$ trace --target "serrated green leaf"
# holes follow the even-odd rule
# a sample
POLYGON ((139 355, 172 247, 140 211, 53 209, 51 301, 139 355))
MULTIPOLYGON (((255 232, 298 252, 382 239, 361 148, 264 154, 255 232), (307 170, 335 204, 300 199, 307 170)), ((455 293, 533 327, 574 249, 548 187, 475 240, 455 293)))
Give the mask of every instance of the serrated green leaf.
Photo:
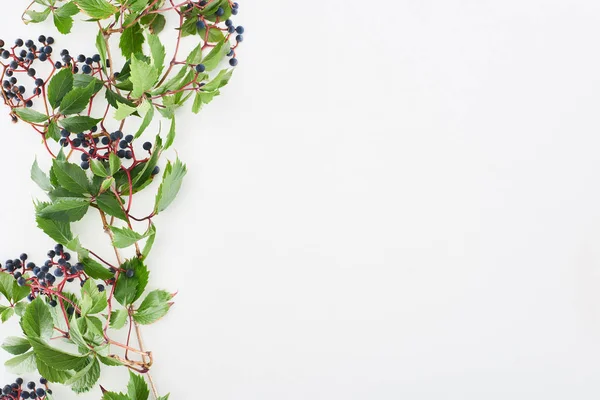
POLYGON ((64 384, 71 385, 72 390, 76 393, 82 393, 87 392, 92 389, 98 380, 100 376, 100 364, 96 358, 91 358, 87 366, 86 366, 66 381, 64 384))
POLYGON ((41 218, 42 217, 36 217, 36 221, 39 228, 43 230, 47 235, 55 241, 61 244, 65 245, 73 239, 73 236, 70 227, 70 223, 41 218))
POLYGON ((117 103, 117 110, 115 111, 114 118, 115 120, 120 121, 128 117, 138 110, 134 107, 121 103, 117 103))
POLYGON ((31 19, 25 21, 25 23, 31 23, 29 22, 38 23, 45 21, 49 15, 51 10, 49 9, 51 8, 46 8, 44 11, 40 12, 32 10, 30 10, 26 11, 26 15, 31 19))
POLYGON ((143 325, 152 324, 167 314, 171 306, 171 301, 172 297, 170 293, 162 290, 154 290, 148 294, 134 314, 133 317, 137 322, 143 325))
POLYGON ((116 310, 111 313, 110 320, 110 327, 117 330, 123 328, 127 320, 128 316, 128 314, 127 310, 123 309, 119 310, 116 310))
POLYGON ((90 183, 84 171, 77 165, 64 161, 59 161, 55 159, 52 167, 51 172, 56 178, 61 187, 74 193, 79 194, 89 193, 90 189, 90 183))
POLYGON ((99 30, 97 35, 95 45, 96 43, 96 48, 101 58, 101 62, 104 72, 106 72, 107 49, 105 40, 104 39, 104 35, 102 30, 99 30))
POLYGON ((89 276, 96 279, 106 280, 110 279, 114 277, 114 273, 108 269, 104 267, 98 262, 88 257, 79 260, 84 266, 84 272, 89 276))
POLYGON ((130 378, 127 389, 128 389, 128 395, 131 400, 148 400, 149 395, 149 391, 148 386, 142 376, 134 374, 133 372, 129 371, 130 375, 130 378))
POLYGON ((76 2, 83 12, 87 14, 91 17, 95 19, 105 19, 111 16, 117 12, 119 9, 105 0, 76 0, 76 2))
POLYGON ((38 164, 36 159, 33 164, 31 170, 31 178, 41 189, 45 191, 49 191, 53 189, 53 188, 48 177, 40 168, 38 164))
POLYGON ((85 109, 94 93, 95 83, 91 81, 88 86, 84 88, 76 87, 66 94, 60 104, 60 110, 62 114, 68 115, 75 114, 79 113, 85 109))
POLYGON ((104 310, 108 306, 107 299, 107 295, 105 291, 101 292, 98 289, 95 283, 90 279, 88 279, 82 288, 81 292, 82 294, 82 303, 81 311, 83 316, 90 314, 96 314, 104 310))
POLYGON ((132 400, 126 395, 121 393, 109 392, 105 392, 103 395, 102 400, 132 400))
POLYGON ((85 367, 88 361, 88 357, 68 353, 50 346, 40 339, 36 337, 29 337, 29 340, 34 350, 36 357, 41 361, 47 365, 58 371, 79 370, 85 367))
POLYGON ((105 178, 105 177, 109 176, 103 163, 103 162, 97 159, 91 159, 90 162, 90 168, 95 175, 105 178))
POLYGON ((186 166, 178 159, 176 159, 174 164, 168 163, 163 174, 163 180, 157 194, 155 204, 155 209, 156 213, 164 211, 171 203, 175 198, 180 189, 183 179, 187 172, 186 166))
POLYGON ((13 284, 15 280, 13 276, 11 274, 3 272, 0 272, 0 292, 8 301, 12 300, 13 294, 13 289, 14 285, 13 284))
POLYGON ((140 259, 135 258, 125 262, 121 267, 122 269, 134 271, 134 277, 128 278, 124 273, 119 276, 115 288, 114 297, 122 306, 128 306, 137 300, 143 293, 148 282, 149 273, 147 268, 140 259))
POLYGON ((52 120, 53 121, 50 121, 46 128, 45 133, 46 139, 51 139, 57 142, 61 139, 60 133, 60 129, 57 124, 56 121, 52 120))
POLYGON ((111 176, 112 177, 107 177, 102 183, 100 190, 101 193, 108 191, 109 191, 112 186, 115 182, 115 179, 111 176))
POLYGON ((150 225, 148 237, 143 249, 142 250, 142 254, 144 258, 144 259, 148 257, 148 255, 151 250, 155 240, 156 234, 156 229, 153 223, 150 225))
POLYGON ((2 322, 3 323, 10 319, 14 314, 14 310, 12 307, 8 307, 0 306, 0 309, 2 309, 0 312, 0 319, 2 322))
POLYGON ((124 248, 128 247, 132 245, 138 241, 146 237, 145 235, 136 232, 130 229, 126 228, 119 228, 111 226, 110 228, 113 234, 113 245, 118 248, 124 248))
POLYGON ((89 200, 82 198, 60 198, 48 206, 38 211, 37 215, 42 218, 66 222, 74 222, 80 220, 87 212, 89 205, 89 200))
POLYGON ((98 124, 102 119, 100 118, 98 119, 86 116, 74 116, 72 117, 66 118, 60 121, 61 126, 68 131, 72 133, 81 133, 89 130, 98 124))
POLYGON ((37 111, 33 110, 29 108, 16 108, 12 110, 24 121, 32 123, 40 123, 44 122, 50 117, 37 111))
POLYGON ((115 154, 111 152, 109 155, 109 163, 110 171, 111 175, 114 175, 120 169, 121 165, 121 161, 119 157, 115 154))
POLYGON ((203 91, 210 92, 217 90, 226 85, 229 81, 233 73, 234 69, 225 69, 220 71, 216 77, 201 88, 203 91))
POLYGON ((202 61, 202 63, 205 67, 207 72, 215 69, 224 58, 230 50, 230 44, 228 40, 223 40, 218 43, 209 53, 202 61))
POLYGON ((31 347, 29 341, 23 338, 19 337, 10 336, 5 339, 1 347, 10 354, 15 355, 19 355, 24 353, 28 351, 31 347))
POLYGON ((53 108, 57 108, 65 95, 73 89, 74 81, 73 74, 71 70, 66 68, 61 70, 53 76, 48 85, 48 99, 50 104, 53 108))
POLYGON ((139 98, 145 92, 152 88, 158 78, 158 70, 152 65, 133 57, 131 61, 131 75, 130 79, 133 85, 132 97, 139 98))
POLYGON ((127 61, 133 54, 142 53, 142 46, 145 40, 142 29, 138 22, 124 29, 120 38, 119 44, 122 54, 127 61))
POLYGON ((73 20, 72 16, 76 15, 79 11, 76 5, 72 2, 68 2, 54 11, 53 19, 56 27, 59 32, 63 34, 67 34, 70 33, 73 24, 73 20))
POLYGON ((19 355, 8 360, 4 364, 9 372, 16 374, 21 374, 28 373, 32 372, 36 370, 36 359, 33 351, 29 351, 29 352, 19 355))
POLYGON ((84 74, 75 74, 74 77, 74 84, 73 82, 74 87, 86 88, 88 86, 93 82, 94 84, 94 93, 99 92, 104 86, 102 81, 90 75, 84 74))
POLYGON ((24 332, 30 340, 33 338, 47 339, 51 337, 54 326, 52 316, 46 303, 39 297, 29 304, 21 321, 21 326, 24 332))
POLYGON ((98 196, 96 200, 99 208, 103 211, 109 215, 113 216, 122 220, 127 221, 127 216, 113 192, 105 192, 98 196))
POLYGON ((170 127, 168 135, 164 145, 164 149, 166 149, 170 147, 173 143, 175 138, 176 130, 176 122, 175 118, 172 118, 170 127))
POLYGON ((144 107, 145 111, 144 116, 142 123, 133 137, 138 138, 143 133, 150 124, 153 119, 154 115, 154 108, 148 100, 147 100, 138 106, 138 111, 141 115, 140 108, 144 107))
POLYGON ((152 57, 153 64, 157 70, 157 74, 160 75, 164 67, 164 63, 166 55, 165 48, 161 42, 158 36, 153 34, 148 34, 147 38, 151 53, 152 57))
POLYGON ((50 366, 43 362, 37 357, 35 359, 37 369, 40 375, 46 379, 51 382, 58 383, 63 383, 70 378, 74 373, 70 371, 64 371, 58 370, 50 366))

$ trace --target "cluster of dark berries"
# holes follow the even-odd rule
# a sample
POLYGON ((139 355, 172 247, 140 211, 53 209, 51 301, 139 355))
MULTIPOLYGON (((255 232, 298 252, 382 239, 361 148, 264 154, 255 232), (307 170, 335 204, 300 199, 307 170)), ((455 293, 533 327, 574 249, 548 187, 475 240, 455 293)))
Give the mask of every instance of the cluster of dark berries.
POLYGON ((28 40, 17 39, 13 46, 7 47, 4 41, 0 39, 0 55, 1 59, 8 60, 6 63, 2 62, 4 69, 4 73, 2 79, 3 95, 6 103, 12 107, 22 106, 31 107, 33 104, 33 98, 40 95, 42 91, 41 87, 48 81, 37 76, 37 72, 33 67, 34 62, 38 60, 43 62, 47 61, 51 61, 53 38, 42 35, 38 39, 39 48, 32 39, 28 40), (27 76, 29 81, 33 83, 34 87, 28 95, 26 86, 20 83, 17 77, 20 73, 27 76))
POLYGON ((2 389, 0 395, 0 400, 34 399, 45 400, 48 394, 52 395, 52 390, 48 388, 48 381, 43 377, 39 379, 39 386, 35 382, 31 381, 24 385, 24 381, 22 378, 18 378, 12 383, 5 385, 2 389))
MULTIPOLYGON (((91 57, 88 57, 80 53, 77 57, 72 57, 68 49, 63 49, 60 53, 62 61, 56 61, 54 64, 55 68, 59 69, 60 68, 67 67, 72 68, 73 73, 77 73, 81 71, 84 74, 91 74, 95 71, 101 69, 101 58, 99 54, 95 54, 91 57)), ((107 67, 109 66, 107 61, 107 67)))

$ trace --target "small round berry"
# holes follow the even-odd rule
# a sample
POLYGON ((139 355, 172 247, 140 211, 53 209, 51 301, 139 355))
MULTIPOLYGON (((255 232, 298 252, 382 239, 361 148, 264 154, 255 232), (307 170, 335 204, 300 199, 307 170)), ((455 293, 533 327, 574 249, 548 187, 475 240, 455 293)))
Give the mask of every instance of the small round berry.
POLYGON ((107 145, 111 142, 110 141, 109 137, 105 136, 101 139, 102 144, 107 145))
POLYGON ((46 53, 40 53, 38 57, 39 60, 43 62, 47 60, 47 56, 46 53))
POLYGON ((23 46, 23 43, 24 45, 22 38, 21 40, 20 38, 16 40, 15 43, 16 46, 19 47, 23 46))
POLYGON ((62 277, 64 275, 63 271, 59 268, 57 268, 56 270, 55 268, 54 275, 57 277, 62 277))
POLYGON ((37 388, 36 390, 36 394, 40 397, 41 397, 45 396, 46 392, 43 388, 37 388))
POLYGON ((238 60, 236 58, 232 58, 229 60, 229 64, 234 67, 238 65, 238 60))
POLYGON ((134 137, 133 135, 126 135, 124 139, 129 143, 131 143, 133 141, 134 137))
POLYGON ((126 272, 126 276, 129 278, 132 278, 135 274, 134 270, 130 269, 129 268, 126 272))
POLYGON ((62 49, 60 53, 61 56, 69 55, 69 51, 66 49, 62 49))
POLYGON ((47 36, 41 35, 38 37, 38 41, 41 43, 46 43, 47 38, 45 37, 47 36))
POLYGON ((17 280, 17 284, 20 286, 25 286, 26 282, 26 280, 22 277, 21 277, 17 280))
POLYGON ((54 38, 52 37, 48 37, 46 41, 47 44, 53 44, 54 42, 54 38))
POLYGON ((30 68, 27 72, 28 75, 32 77, 36 75, 36 70, 32 68, 30 68))
POLYGON ((98 283, 97 288, 99 292, 103 292, 105 290, 105 286, 101 284, 99 284, 98 283))
POLYGON ((129 160, 133 158, 133 154, 131 150, 126 150, 125 153, 125 158, 129 160))
POLYGON ((43 85, 44 84, 44 80, 40 78, 37 78, 35 81, 35 85, 38 86, 38 87, 43 85))
MULTIPOLYGON (((39 381, 40 383, 44 385, 47 384, 47 379, 46 379, 42 377, 41 377, 39 381)), ((48 38, 48 40, 52 39, 53 38, 48 38)))
POLYGON ((237 35, 236 37, 236 41, 238 42, 242 42, 243 40, 243 35, 239 34, 241 35, 237 35))
POLYGON ((99 54, 95 54, 94 56, 93 54, 92 60, 95 62, 100 62, 101 60, 101 58, 99 54))
POLYGON ((124 158, 125 156, 125 151, 121 149, 122 150, 118 150, 117 153, 116 153, 119 158, 124 158))
POLYGON ((73 314, 75 310, 74 307, 71 306, 67 308, 67 314, 73 315, 71 314, 73 314))
POLYGON ((5 49, 2 53, 2 58, 7 59, 10 57, 10 52, 6 50, 5 49))
POLYGON ((36 383, 32 381, 30 381, 29 383, 28 381, 27 388, 31 390, 36 388, 36 383))
POLYGON ((205 29, 206 25, 205 24, 202 20, 199 20, 196 22, 196 26, 198 30, 201 30, 205 29))
POLYGON ((153 175, 157 175, 160 171, 160 170, 159 166, 155 166, 151 173, 153 175))
POLYGON ((22 262, 23 261, 27 260, 28 256, 26 253, 22 253, 19 258, 22 262))
POLYGON ((25 103, 25 104, 27 108, 31 108, 33 105, 33 101, 31 100, 27 100, 25 103))
POLYGON ((238 34, 243 34, 245 30, 243 26, 239 26, 235 29, 238 34))
POLYGON ((50 46, 45 46, 44 49, 44 53, 47 54, 51 54, 53 50, 54 49, 50 46))
POLYGON ((85 55, 81 54, 79 56, 78 54, 77 61, 81 63, 85 62, 86 58, 85 55))
POLYGON ((57 305, 57 301, 53 299, 54 300, 50 300, 49 303, 49 305, 52 307, 56 307, 57 305))
POLYGON ((230 27, 231 26, 233 25, 233 21, 229 19, 225 21, 226 26, 230 27))
POLYGON ((121 149, 125 149, 127 148, 129 144, 126 140, 122 140, 119 144, 119 146, 121 149))
POLYGON ((60 61, 56 61, 54 65, 56 66, 54 67, 58 69, 62 68, 62 63, 60 61))
POLYGON ((82 66, 82 72, 85 74, 90 74, 92 72, 92 68, 88 65, 87 64, 82 66))
POLYGON ((224 15, 225 11, 222 7, 219 7, 215 13, 216 16, 220 16, 219 17, 224 15))
POLYGON ((83 170, 85 170, 89 169, 90 165, 89 162, 85 161, 83 163, 82 161, 80 165, 83 170))
POLYGON ((202 64, 198 64, 197 66, 196 64, 195 70, 196 68, 196 72, 201 73, 205 71, 206 69, 204 65, 202 64))
POLYGON ((61 136, 65 138, 69 137, 70 136, 70 132, 65 129, 62 129, 61 132, 61 136))
POLYGON ((149 151, 152 147, 152 143, 148 142, 145 142, 143 145, 143 149, 147 151, 149 151))

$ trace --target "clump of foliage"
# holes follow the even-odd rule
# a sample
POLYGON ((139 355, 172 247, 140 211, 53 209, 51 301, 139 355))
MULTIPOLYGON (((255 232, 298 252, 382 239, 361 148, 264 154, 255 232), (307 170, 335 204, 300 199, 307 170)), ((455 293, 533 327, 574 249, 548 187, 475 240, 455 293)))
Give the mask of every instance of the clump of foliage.
POLYGON ((234 25, 232 17, 238 13, 239 5, 228 0, 34 0, 22 15, 25 23, 39 23, 51 19, 60 34, 69 35, 77 18, 97 28, 94 54, 85 55, 67 49, 57 50, 55 37, 42 35, 35 40, 0 41, 0 64, 2 71, 2 96, 13 121, 29 124, 39 136, 53 163, 47 173, 34 161, 30 175, 48 197, 35 203, 37 226, 57 243, 38 264, 25 254, 6 261, 0 268, 0 319, 4 322, 17 317, 23 336, 4 338, 3 349, 14 355, 5 365, 12 373, 23 374, 35 372, 42 376, 38 385, 31 381, 24 388, 22 377, 4 387, 0 399, 51 399, 48 382, 70 386, 77 394, 95 389, 104 365, 129 369, 130 379, 126 395, 99 387, 103 400, 147 400, 152 390, 155 399, 167 399, 168 395, 160 397, 149 374, 153 363, 152 352, 143 346, 140 326, 154 323, 166 315, 173 304, 174 293, 164 290, 146 291, 150 273, 148 257, 156 235, 155 219, 173 203, 188 170, 178 158, 168 162, 162 171, 158 166, 162 155, 175 142, 177 110, 190 100, 194 114, 213 99, 228 82, 238 61, 237 48, 243 40, 244 27, 234 25), (74 232, 75 224, 89 214, 97 215, 97 223, 111 244, 113 254, 103 254, 94 248, 95 243, 84 243, 74 232), (149 210, 136 210, 135 200, 141 191, 155 191, 155 205, 149 210), (173 53, 168 55, 161 36, 171 32, 173 53), (125 330, 124 340, 116 339, 119 330, 125 330), (175 30, 164 29, 174 22, 175 30))

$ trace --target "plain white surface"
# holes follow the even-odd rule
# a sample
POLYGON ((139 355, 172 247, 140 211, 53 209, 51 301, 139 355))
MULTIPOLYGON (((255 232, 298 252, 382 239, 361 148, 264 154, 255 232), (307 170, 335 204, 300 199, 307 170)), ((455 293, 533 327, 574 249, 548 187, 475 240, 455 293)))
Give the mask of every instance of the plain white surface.
MULTIPOLYGON (((157 219, 158 237, 151 259, 152 286, 179 291, 176 305, 165 320, 143 331, 157 362, 153 374, 161 393, 172 391, 172 399, 249 400, 393 400, 596 399, 600 396, 600 310, 598 299, 600 284, 600 118, 600 52, 600 2, 589 0, 407 0, 377 2, 326 0, 314 4, 257 0, 242 2, 240 18, 247 30, 239 68, 227 89, 197 119, 184 110, 175 147, 190 169, 176 206, 157 219)), ((1 120, 4 191, 0 201, 2 258, 14 257, 24 250, 41 260, 52 242, 34 227, 31 197, 40 195, 28 177, 34 149, 43 156, 37 137, 23 125, 13 126, 7 117, 1 120)), ((2 36, 25 35, 18 8, 4 8, 2 36)), ((112 372, 101 381, 107 388, 124 389, 125 377, 112 372)), ((2 333, 17 331, 14 323, 2 327, 2 333)), ((32 25, 33 37, 46 29, 32 25)), ((98 399, 98 392, 81 399, 98 399)))

